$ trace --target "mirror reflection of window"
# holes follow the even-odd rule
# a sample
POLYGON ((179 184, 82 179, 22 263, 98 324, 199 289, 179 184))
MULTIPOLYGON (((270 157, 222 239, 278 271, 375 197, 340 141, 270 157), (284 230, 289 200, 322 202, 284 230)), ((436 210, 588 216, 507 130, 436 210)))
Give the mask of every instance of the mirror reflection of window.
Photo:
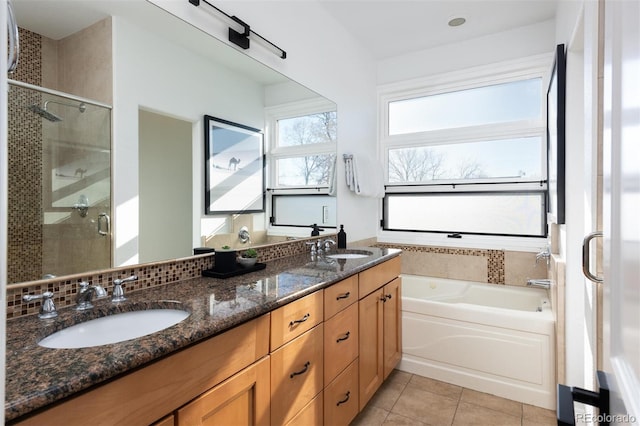
POLYGON ((336 160, 337 120, 337 113, 334 105, 321 104, 314 107, 301 102, 297 110, 290 105, 285 109, 272 108, 268 111, 270 127, 274 130, 270 133, 269 156, 270 181, 271 207, 272 226, 308 226, 313 223, 328 227, 335 227, 335 216, 336 206, 335 197, 331 196, 329 187, 336 160))

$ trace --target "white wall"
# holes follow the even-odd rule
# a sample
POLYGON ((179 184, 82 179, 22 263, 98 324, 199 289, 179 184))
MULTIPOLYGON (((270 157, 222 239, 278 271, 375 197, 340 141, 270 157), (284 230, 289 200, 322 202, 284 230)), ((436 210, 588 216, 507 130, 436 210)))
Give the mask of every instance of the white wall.
MULTIPOLYGON (((215 4, 230 15, 236 15, 249 24, 251 28, 286 51, 287 59, 283 60, 268 50, 253 42, 251 48, 245 53, 336 103, 338 114, 338 159, 343 153, 355 151, 376 152, 376 116, 375 63, 361 47, 320 5, 313 1, 286 2, 242 1, 220 1, 215 4)), ((338 223, 343 223, 351 241, 375 236, 377 231, 377 201, 353 196, 342 183, 338 188, 338 223)), ((222 23, 205 3, 197 8, 186 2, 177 2, 169 0, 150 0, 155 3, 199 27, 225 42, 228 23, 222 23)), ((338 160, 338 176, 344 175, 344 163, 338 160)))
MULTIPOLYGON (((194 234, 199 235, 201 222, 204 227, 209 219, 202 219, 204 209, 202 205, 204 181, 203 174, 203 115, 208 114, 261 129, 263 122, 264 91, 261 85, 223 67, 212 65, 210 61, 179 46, 162 39, 133 25, 121 18, 114 17, 114 64, 113 155, 114 179, 113 186, 116 221, 114 231, 115 265, 138 264, 138 216, 139 211, 138 186, 138 109, 142 108, 192 123, 193 143, 193 198, 194 202, 193 221, 195 227, 194 234)), ((200 246, 199 239, 194 239, 194 246, 200 246)))
POLYGON ((377 84, 385 84, 484 65, 492 64, 531 56, 553 52, 554 46, 554 20, 543 22, 515 29, 451 44, 439 46, 429 49, 391 58, 378 63, 377 72, 377 84))

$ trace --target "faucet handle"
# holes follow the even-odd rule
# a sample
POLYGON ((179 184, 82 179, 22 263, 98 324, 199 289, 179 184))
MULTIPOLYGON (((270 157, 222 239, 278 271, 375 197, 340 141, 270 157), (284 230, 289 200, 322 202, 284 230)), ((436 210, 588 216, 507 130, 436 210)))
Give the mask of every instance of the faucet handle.
POLYGON ((42 303, 40 312, 38 315, 39 318, 44 319, 54 318, 58 316, 53 300, 54 292, 47 291, 39 295, 24 295, 23 300, 27 302, 42 299, 42 303))
POLYGON ((306 245, 311 247, 310 250, 312 254, 315 254, 317 250, 316 246, 316 242, 306 242, 306 245))
POLYGON ((126 297, 124 296, 124 292, 123 287, 125 283, 133 281, 138 280, 138 276, 134 275, 127 278, 121 279, 116 279, 113 281, 114 285, 112 296, 112 302, 118 302, 125 301, 126 297))

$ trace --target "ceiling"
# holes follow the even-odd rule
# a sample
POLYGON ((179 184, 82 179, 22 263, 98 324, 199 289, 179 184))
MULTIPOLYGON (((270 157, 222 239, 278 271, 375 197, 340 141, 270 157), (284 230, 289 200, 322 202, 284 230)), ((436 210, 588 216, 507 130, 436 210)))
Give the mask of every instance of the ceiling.
POLYGON ((350 32, 371 55, 376 60, 382 60, 412 52, 483 36, 549 20, 554 18, 559 0, 370 0, 318 0, 330 14, 350 32), (448 21, 456 17, 463 17, 467 20, 461 27, 448 27, 448 21))
MULTIPOLYGON (((316 0, 348 31, 375 60, 382 60, 412 52, 457 42, 549 20, 554 18, 559 0, 316 0), (467 20, 463 26, 449 27, 447 22, 454 17, 463 17, 467 20)), ((137 9, 134 2, 107 0, 14 0, 14 6, 21 26, 38 28, 42 34, 54 39, 60 39, 109 15, 132 9, 137 9), (61 7, 62 3, 70 7, 61 7)), ((273 1, 301 1, 297 0, 268 0, 273 1)))

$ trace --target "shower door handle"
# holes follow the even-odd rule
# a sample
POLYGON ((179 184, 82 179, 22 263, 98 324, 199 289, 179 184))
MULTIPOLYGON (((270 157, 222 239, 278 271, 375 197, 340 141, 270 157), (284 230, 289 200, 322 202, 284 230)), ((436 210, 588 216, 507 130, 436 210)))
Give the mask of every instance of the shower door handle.
POLYGON ((9 55, 7 63, 7 73, 13 73, 16 69, 18 64, 19 54, 19 33, 18 26, 13 9, 12 5, 10 0, 7 2, 8 12, 7 21, 8 19, 9 44, 8 49, 9 55))
POLYGON ((599 231, 588 234, 583 240, 582 255, 582 262, 583 274, 591 281, 597 283, 601 283, 604 281, 603 278, 595 276, 591 273, 590 260, 591 256, 590 249, 590 244, 591 240, 597 237, 603 237, 603 233, 599 231))
POLYGON ((98 217, 98 232, 101 236, 105 236, 109 235, 110 231, 110 218, 108 214, 104 213, 100 213, 98 217))

